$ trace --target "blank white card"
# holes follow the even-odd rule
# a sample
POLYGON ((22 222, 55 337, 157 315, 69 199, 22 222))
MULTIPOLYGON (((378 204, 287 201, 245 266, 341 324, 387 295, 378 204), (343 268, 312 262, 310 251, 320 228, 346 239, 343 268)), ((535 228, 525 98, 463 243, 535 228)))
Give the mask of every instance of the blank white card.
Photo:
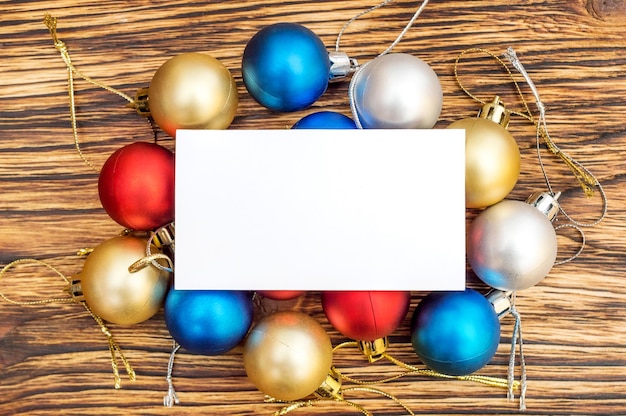
POLYGON ((176 220, 175 289, 192 290, 462 290, 465 286, 465 223, 464 162, 465 138, 463 130, 179 130, 176 136, 176 220))

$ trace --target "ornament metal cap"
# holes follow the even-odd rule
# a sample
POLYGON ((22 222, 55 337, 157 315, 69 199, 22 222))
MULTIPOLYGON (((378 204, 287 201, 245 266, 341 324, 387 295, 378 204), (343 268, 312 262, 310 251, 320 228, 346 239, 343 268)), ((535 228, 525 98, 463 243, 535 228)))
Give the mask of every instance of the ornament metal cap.
POLYGON ((507 129, 510 119, 510 113, 505 107, 500 98, 496 94, 492 102, 484 104, 478 114, 478 118, 484 118, 493 121, 498 124, 507 129))
POLYGON ((373 363, 381 359, 386 351, 389 345, 388 338, 384 337, 371 341, 357 341, 357 345, 360 350, 367 358, 369 363, 373 363))
POLYGON ((325 399, 329 399, 342 400, 343 396, 341 390, 341 377, 335 370, 331 368, 326 378, 320 386, 314 393, 315 396, 325 399))
POLYGON ((329 82, 335 82, 340 81, 347 77, 356 71, 359 65, 356 59, 350 58, 346 53, 338 51, 329 51, 329 59, 331 64, 330 69, 329 78, 329 82))
POLYGON ((505 291, 494 289, 485 294, 486 299, 490 302, 494 309, 499 320, 506 316, 511 312, 512 304, 511 297, 512 291, 505 291))
POLYGON ((175 223, 173 222, 162 227, 155 231, 154 237, 152 241, 155 246, 166 254, 170 259, 174 259, 175 249, 175 223))
POLYGON ((554 219, 558 213, 560 206, 557 200, 561 195, 560 191, 553 195, 549 193, 545 192, 535 192, 528 197, 525 202, 535 207, 541 212, 547 216, 550 221, 554 219))
POLYGON ((158 229, 155 233, 156 234, 153 242, 160 250, 164 246, 174 246, 175 223, 173 222, 158 229))
POLYGON ((82 289, 80 274, 73 276, 69 283, 66 287, 65 291, 71 295, 74 299, 80 302, 84 302, 85 301, 82 289))
POLYGON ((134 108, 139 115, 145 117, 150 117, 151 115, 148 101, 148 97, 149 87, 144 87, 139 89, 138 89, 135 95, 133 102, 127 104, 127 107, 134 108))

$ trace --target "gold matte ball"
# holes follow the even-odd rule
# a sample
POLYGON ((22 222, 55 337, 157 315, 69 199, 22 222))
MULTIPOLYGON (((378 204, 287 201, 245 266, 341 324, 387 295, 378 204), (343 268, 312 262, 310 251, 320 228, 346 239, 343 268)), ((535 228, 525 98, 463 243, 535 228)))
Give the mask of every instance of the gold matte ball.
POLYGON ((519 177, 521 160, 518 145, 510 133, 502 126, 490 120, 481 118, 466 118, 453 123, 447 128, 454 129, 462 129, 466 130, 465 181, 466 208, 481 208, 490 206, 502 200, 512 191, 519 177))
POLYGON ((332 362, 332 343, 321 325, 308 315, 295 311, 281 311, 263 318, 250 332, 244 347, 243 357, 246 373, 255 386, 262 392, 277 399, 288 401, 300 399, 308 396, 321 386, 329 373, 332 362))
MULTIPOLYGON (((146 240, 130 236, 120 236, 108 240, 96 247, 86 260, 79 276, 84 297, 87 304, 95 313, 105 320, 116 324, 127 325, 135 324, 147 320, 158 312, 163 302, 168 289, 170 273, 149 265, 133 273, 128 270, 129 266, 146 256, 146 240)), ((158 248, 152 247, 152 253, 158 253, 158 248)))
POLYGON ((199 53, 183 53, 168 60, 157 70, 153 77, 148 90, 148 103, 151 115, 154 121, 168 134, 174 138, 177 129, 227 129, 234 119, 238 104, 238 92, 233 76, 227 68, 216 59, 208 55, 199 53))

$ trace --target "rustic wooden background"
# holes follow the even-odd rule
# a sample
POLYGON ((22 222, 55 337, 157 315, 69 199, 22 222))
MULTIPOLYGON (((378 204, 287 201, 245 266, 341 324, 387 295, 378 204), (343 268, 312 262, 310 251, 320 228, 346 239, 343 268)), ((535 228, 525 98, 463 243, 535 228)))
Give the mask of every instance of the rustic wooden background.
MULTIPOLYGON (((412 53, 427 61, 439 74, 444 90, 444 109, 437 127, 445 127, 454 120, 475 115, 478 105, 460 91, 453 78, 453 61, 464 48, 483 47, 497 54, 512 45, 530 72, 548 109, 548 123, 553 140, 597 175, 609 199, 609 213, 602 223, 585 231, 588 245, 577 260, 555 267, 543 283, 518 294, 518 308, 522 315, 528 376, 527 414, 626 414, 626 288, 624 284, 626 149, 626 2, 585 0, 502 0, 434 1, 394 51, 412 53)), ((137 88, 148 85, 152 74, 167 58, 188 50, 211 54, 231 69, 238 83, 241 101, 232 129, 284 128, 315 109, 330 109, 349 114, 346 83, 334 85, 310 110, 289 114, 274 114, 260 107, 246 93, 241 80, 240 61, 245 42, 264 25, 283 21, 303 23, 320 35, 330 49, 343 22, 375 2, 330 0, 186 1, 175 0, 29 1, 3 0, 0 5, 0 264, 26 257, 42 259, 69 275, 79 272, 83 260, 74 255, 75 249, 94 246, 121 231, 101 208, 97 194, 97 175, 75 154, 69 120, 66 70, 41 20, 46 11, 59 18, 59 37, 67 43, 75 65, 92 77, 132 95, 137 88)), ((246 378, 241 362, 241 347, 219 357, 194 356, 181 350, 175 363, 174 382, 182 404, 168 409, 161 404, 167 388, 165 377, 171 342, 161 315, 134 327, 110 327, 138 374, 134 384, 123 377, 123 389, 114 391, 107 344, 98 327, 79 305, 65 303, 22 308, 0 301, 0 414, 144 414, 265 415, 279 409, 280 405, 263 403, 263 397, 246 378)), ((79 80, 76 85, 80 137, 85 155, 99 167, 112 151, 129 142, 153 138, 149 125, 124 106, 124 100, 79 80)), ((411 377, 380 387, 397 396, 417 414, 517 414, 517 402, 507 402, 505 390, 470 383, 411 377)), ((353 23, 342 41, 343 49, 364 63, 389 46, 420 3, 399 0, 353 23)), ((498 93, 512 110, 521 108, 521 102, 499 65, 485 55, 469 55, 460 69, 464 83, 484 100, 498 93)), ((15 299, 26 300, 63 296, 63 282, 44 268, 19 268, 0 281, 0 290, 15 299)), ((600 197, 585 198, 569 171, 555 158, 544 154, 552 184, 564 193, 560 203, 576 220, 593 222, 601 213, 600 197)), ((510 127, 522 150, 522 176, 511 197, 522 200, 532 191, 545 189, 534 149, 534 126, 515 116, 510 127)), ((271 308, 295 308, 309 313, 327 328, 335 344, 344 339, 329 326, 320 308, 317 292, 295 301, 266 305, 271 308)), ((374 375, 396 371, 390 364, 369 365, 353 350, 339 354, 335 364, 348 371, 374 375)), ((378 415, 400 415, 402 409, 386 398, 356 392, 345 395, 378 415)), ((504 320, 500 350, 482 374, 505 377, 512 320, 504 320)), ((391 355, 417 365, 409 340, 409 318, 392 337, 391 355)), ((350 413, 350 407, 328 404, 293 413, 338 415, 350 413)), ((559 239, 561 256, 572 254, 581 240, 576 233, 563 232, 559 239)), ((434 177, 430 183, 415 184, 428 193, 441 192, 434 177)), ((160 143, 173 148, 173 141, 160 133, 160 143)), ((469 285, 484 290, 470 272, 469 285)), ((414 292, 412 310, 424 293, 414 292)), ((532 101, 529 89, 523 84, 525 99, 532 101)), ((441 218, 441 232, 446 232, 445 219, 441 218)), ((468 211, 468 221, 477 213, 468 211)))

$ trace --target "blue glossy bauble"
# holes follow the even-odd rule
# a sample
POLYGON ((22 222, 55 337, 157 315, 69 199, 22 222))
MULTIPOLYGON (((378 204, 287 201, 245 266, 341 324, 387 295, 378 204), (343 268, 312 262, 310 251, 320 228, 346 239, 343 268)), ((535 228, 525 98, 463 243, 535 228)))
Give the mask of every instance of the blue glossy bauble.
POLYGON ((292 129, 357 129, 355 122, 350 118, 340 113, 329 111, 320 111, 307 115, 298 121, 293 125, 292 129))
POLYGON ((166 298, 164 308, 165 322, 172 337, 185 349, 191 353, 205 355, 216 355, 224 353, 236 346, 246 335, 251 325, 253 317, 253 306, 252 299, 249 293, 244 291, 223 291, 179 290, 171 289, 166 298))
POLYGON ((434 370, 447 375, 465 375, 475 372, 487 364, 494 355, 498 347, 500 338, 500 323, 492 305, 484 296, 472 289, 463 291, 433 292, 420 301, 414 312, 411 324, 411 339, 414 350, 425 365, 434 370))
POLYGON ((255 34, 246 45, 243 55, 242 64, 243 81, 250 95, 260 104, 273 111, 289 112, 303 109, 314 103, 325 91, 328 85, 330 70, 330 62, 327 50, 320 38, 307 28, 296 23, 279 23, 265 27, 255 34))

